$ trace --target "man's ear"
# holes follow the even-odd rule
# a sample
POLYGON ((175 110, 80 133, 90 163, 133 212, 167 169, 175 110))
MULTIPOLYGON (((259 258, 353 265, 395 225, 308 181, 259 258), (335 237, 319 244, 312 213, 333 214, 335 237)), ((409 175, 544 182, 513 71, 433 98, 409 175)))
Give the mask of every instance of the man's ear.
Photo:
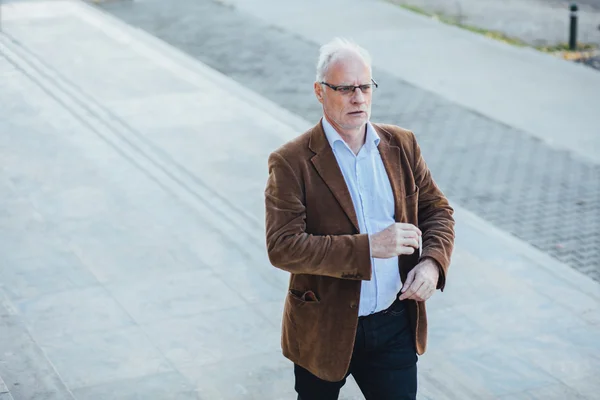
POLYGON ((317 98, 320 103, 323 104, 323 87, 320 83, 316 82, 314 84, 314 91, 317 98))

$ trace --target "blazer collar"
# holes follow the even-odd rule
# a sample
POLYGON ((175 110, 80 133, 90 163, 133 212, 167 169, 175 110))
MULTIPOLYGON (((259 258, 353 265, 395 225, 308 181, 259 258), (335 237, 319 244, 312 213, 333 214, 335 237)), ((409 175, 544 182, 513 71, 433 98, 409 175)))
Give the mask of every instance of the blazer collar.
MULTIPOLYGON (((330 146, 324 131, 321 118, 315 126, 309 130, 309 149, 318 154, 330 146)), ((400 150, 397 146, 394 136, 386 129, 380 125, 375 123, 371 123, 380 139, 378 147, 384 146, 384 148, 395 147, 400 150)))

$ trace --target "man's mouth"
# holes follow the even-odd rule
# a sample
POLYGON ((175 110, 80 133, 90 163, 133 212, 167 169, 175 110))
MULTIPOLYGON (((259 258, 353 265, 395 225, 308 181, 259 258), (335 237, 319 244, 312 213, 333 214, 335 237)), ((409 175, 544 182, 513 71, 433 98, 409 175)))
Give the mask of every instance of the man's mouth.
POLYGON ((348 114, 355 115, 362 114, 365 112, 363 111, 353 111, 355 112, 351 112, 348 114))

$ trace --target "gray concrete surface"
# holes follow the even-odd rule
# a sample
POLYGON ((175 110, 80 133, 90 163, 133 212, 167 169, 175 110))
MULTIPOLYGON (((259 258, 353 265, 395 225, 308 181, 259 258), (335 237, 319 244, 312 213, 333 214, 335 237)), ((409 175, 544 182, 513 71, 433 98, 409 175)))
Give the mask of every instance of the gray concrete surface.
MULTIPOLYGON (((373 114, 373 119, 409 127, 415 131, 440 185, 455 202, 579 270, 600 281, 600 238, 597 233, 600 225, 600 163, 589 162, 568 149, 554 147, 527 132, 450 101, 439 94, 422 88, 376 65, 373 72, 381 87, 376 94, 378 105, 373 114)), ((273 25, 259 16, 213 1, 179 0, 176 7, 161 0, 140 2, 121 1, 103 5, 103 9, 131 24, 159 37, 292 112, 312 121, 319 119, 320 111, 312 91, 314 76, 314 62, 318 53, 318 44, 298 34, 273 25)), ((536 68, 545 69, 547 58, 538 59, 536 68)), ((518 70, 521 64, 519 59, 512 59, 512 70, 518 70)), ((535 90, 535 82, 525 81, 523 87, 535 90)), ((539 112, 533 104, 520 112, 539 112)), ((588 104, 594 104, 596 97, 587 97, 588 104)))
MULTIPOLYGON (((3 6, 7 34, 0 34, 0 154, 3 161, 0 180, 0 374, 14 399, 132 399, 136 398, 211 399, 293 399, 291 366, 279 353, 279 323, 288 275, 270 266, 264 253, 262 192, 266 176, 266 155, 310 124, 156 39, 75 1, 3 6)), ((600 285, 457 206, 457 247, 446 291, 430 300, 430 348, 420 360, 420 399, 501 399, 554 398, 593 399, 600 388, 595 377, 600 364, 600 285)), ((351 381, 343 391, 342 399, 359 399, 357 388, 351 381)))

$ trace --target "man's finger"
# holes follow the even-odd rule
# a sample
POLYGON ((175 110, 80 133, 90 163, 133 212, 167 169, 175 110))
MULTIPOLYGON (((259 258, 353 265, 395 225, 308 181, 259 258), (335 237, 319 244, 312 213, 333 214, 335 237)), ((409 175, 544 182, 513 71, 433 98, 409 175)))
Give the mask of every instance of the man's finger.
POLYGON ((412 283, 404 293, 400 296, 399 300, 410 299, 412 299, 417 291, 418 291, 423 284, 423 282, 421 281, 413 281, 412 283))
POLYGON ((416 294, 411 298, 417 301, 426 301, 433 295, 434 291, 435 290, 429 290, 428 292, 423 295, 420 296, 416 294))
POLYGON ((423 301, 428 299, 430 295, 431 291, 431 285, 427 283, 423 283, 423 284, 415 293, 413 297, 418 298, 419 301, 423 301))
POLYGON ((419 248, 419 242, 417 238, 416 237, 414 238, 404 238, 400 240, 400 243, 404 246, 409 246, 415 248, 415 249, 419 248))
POLYGON ((407 238, 411 238, 417 240, 418 240, 419 236, 420 236, 417 231, 411 230, 407 231, 403 231, 400 236, 406 239, 407 238))
POLYGON ((411 297, 419 288, 423 283, 422 281, 415 281, 415 275, 412 270, 407 277, 407 279, 402 289, 402 293, 398 300, 403 300, 411 297))
POLYGON ((401 245, 398 250, 398 254, 401 255, 410 255, 414 253, 416 249, 414 247, 403 245, 401 245))
POLYGON ((416 225, 405 223, 396 223, 397 226, 403 230, 408 231, 413 231, 421 235, 421 233, 420 229, 415 226, 416 225))
POLYGON ((406 279, 402 287, 401 292, 404 293, 410 286, 413 283, 414 279, 414 271, 410 271, 408 274, 406 279))

